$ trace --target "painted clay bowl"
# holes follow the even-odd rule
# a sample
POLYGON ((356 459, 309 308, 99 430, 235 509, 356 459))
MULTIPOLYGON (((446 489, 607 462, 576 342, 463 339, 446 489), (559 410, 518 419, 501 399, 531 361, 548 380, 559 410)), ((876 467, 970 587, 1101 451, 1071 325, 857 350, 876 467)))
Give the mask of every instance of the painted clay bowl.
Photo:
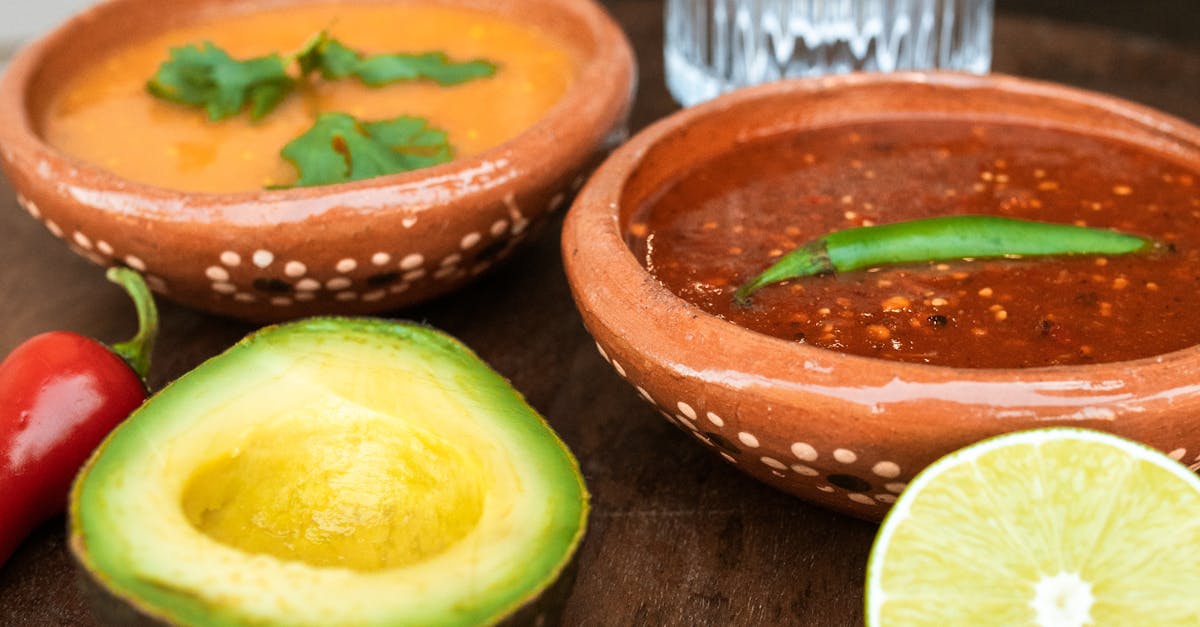
POLYGON ((52 33, 23 50, 12 62, 0 85, 0 157, 21 205, 75 251, 100 265, 124 264, 143 272, 156 292, 191 307, 250 320, 269 321, 322 313, 361 314, 393 309, 435 297, 463 285, 512 251, 539 221, 558 208, 582 183, 588 171, 622 134, 633 94, 635 69, 632 52, 621 30, 597 4, 584 0, 421 0, 422 4, 475 8, 539 27, 581 61, 569 91, 534 126, 495 148, 433 168, 345 184, 287 190, 223 194, 185 193, 132 182, 51 148, 38 135, 34 121, 64 77, 96 56, 137 36, 153 34, 215 11, 239 11, 270 3, 253 0, 176 0, 166 12, 159 0, 109 0, 71 19, 52 33))
POLYGON ((638 263, 623 238, 632 211, 666 183, 746 139, 785 131, 876 119, 890 113, 938 113, 956 117, 988 116, 1105 135, 1148 146, 1200 169, 1200 129, 1150 109, 1105 96, 1028 80, 935 73, 849 76, 778 83, 738 92, 678 113, 646 129, 610 156, 576 199, 563 228, 563 255, 577 307, 604 357, 638 394, 706 447, 755 478, 807 500, 857 517, 879 520, 912 476, 937 458, 967 444, 1003 432, 1050 425, 1096 428, 1140 440, 1196 468, 1200 459, 1200 346, 1146 359, 1097 365, 1015 369, 957 369, 853 356, 759 334, 705 313, 667 290, 638 263))

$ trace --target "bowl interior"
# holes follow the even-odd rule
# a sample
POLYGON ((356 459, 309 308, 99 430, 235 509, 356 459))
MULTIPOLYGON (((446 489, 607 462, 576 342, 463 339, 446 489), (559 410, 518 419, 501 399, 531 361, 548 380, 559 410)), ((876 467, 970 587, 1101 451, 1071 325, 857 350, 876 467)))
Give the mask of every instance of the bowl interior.
POLYGON ((793 132, 869 121, 949 119, 1023 124, 1101 136, 1137 145, 1189 164, 1200 162, 1200 133, 1188 125, 1119 100, 1064 87, 1004 77, 985 78, 947 73, 943 74, 903 74, 892 77, 866 75, 794 82, 756 90, 683 113, 681 120, 659 136, 645 150, 622 188, 619 213, 621 230, 627 229, 631 215, 667 186, 701 164, 761 138, 793 132))
MULTIPOLYGON (((56 96, 88 64, 80 60, 99 59, 138 40, 154 36, 168 30, 218 16, 261 11, 284 6, 337 4, 328 0, 174 0, 168 12, 157 0, 110 0, 77 15, 37 45, 41 47, 24 88, 22 120, 29 135, 40 141, 44 118, 56 96)), ((488 156, 532 130, 554 127, 570 120, 572 107, 566 101, 584 98, 587 85, 603 80, 613 70, 605 64, 613 60, 605 42, 607 31, 600 19, 602 13, 590 4, 557 0, 356 0, 362 4, 437 6, 468 9, 493 14, 520 24, 531 26, 548 36, 568 54, 575 66, 575 79, 564 95, 535 125, 500 145, 463 159, 417 172, 390 176, 389 181, 417 180, 433 172, 450 171, 464 165, 485 162, 488 156)), ((288 196, 293 190, 214 194, 189 192, 188 195, 245 197, 262 196, 288 196)), ((131 189, 158 189, 151 185, 126 182, 131 189)), ((359 181, 336 187, 364 187, 374 183, 359 181)), ((101 169, 67 156, 82 169, 101 169)), ((303 190, 294 190, 299 195, 307 195, 303 190)))

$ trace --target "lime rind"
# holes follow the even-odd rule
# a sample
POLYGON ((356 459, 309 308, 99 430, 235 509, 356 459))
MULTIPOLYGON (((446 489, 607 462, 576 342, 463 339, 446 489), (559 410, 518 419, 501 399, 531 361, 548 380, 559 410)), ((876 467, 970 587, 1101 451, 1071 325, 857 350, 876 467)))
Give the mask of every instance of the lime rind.
MULTIPOLYGON (((1200 511, 1187 522, 1187 514, 1169 512, 1179 506, 1195 507, 1200 498, 1200 478, 1178 462, 1150 447, 1106 433, 1076 428, 1057 427, 1003 435, 980 442, 943 457, 917 475, 896 502, 881 526, 869 559, 865 601, 866 625, 882 625, 884 604, 890 599, 884 587, 884 565, 894 541, 916 509, 932 504, 952 511, 967 511, 975 501, 1007 516, 973 517, 963 529, 946 529, 944 536, 992 547, 1005 546, 1006 552, 982 551, 983 557, 1000 559, 979 564, 954 563, 945 582, 947 599, 970 594, 978 614, 990 617, 988 622, 1029 624, 1033 609, 1028 602, 1028 570, 1084 562, 1091 573, 1121 573, 1119 578, 1160 585, 1154 598, 1168 600, 1155 606, 1156 619, 1170 621, 1173 615, 1199 619, 1200 602, 1192 600, 1195 592, 1182 577, 1169 582, 1150 577, 1137 580, 1138 572, 1165 567, 1152 551, 1129 551, 1129 545, 1104 540, 1126 528, 1145 531, 1144 525, 1161 517, 1168 524, 1150 532, 1183 542, 1189 533, 1200 537, 1200 511), (1108 484, 1109 498, 1073 499, 1050 512, 1038 505, 1023 513, 1014 514, 1000 504, 1014 501, 997 492, 997 482, 987 480, 976 461, 1001 449, 1033 445, 1025 462, 1043 461, 1042 447, 1067 442, 1100 444, 1119 451, 1128 462, 1124 467, 1099 468, 1115 481, 1108 484), (1045 537, 1063 537, 1063 530, 1088 529, 1090 536, 1063 548, 1076 550, 1043 555, 1043 547, 1029 545, 1030 538, 1017 532, 1032 525, 1045 537), (964 473, 949 480, 978 488, 970 493, 947 492, 943 503, 930 503, 926 486, 952 473, 964 473), (1179 496, 1166 502, 1153 493, 1162 491, 1162 472, 1182 482, 1168 493, 1179 496), (1003 576, 974 579, 960 575, 971 567, 1001 572, 1003 576), (1111 516, 1120 501, 1122 516, 1111 516), (1015 584, 1010 588, 1001 584, 1010 577, 1015 584), (971 587, 990 584, 985 590, 971 587), (1021 525, 1011 525, 1021 516, 1021 525)), ((1135 616, 1148 591, 1140 587, 1132 594, 1114 590, 1112 576, 1093 581, 1097 594, 1094 607, 1101 613, 1135 616)), ((1045 473, 1029 472, 1027 481, 1010 481, 1016 491, 1036 494, 1050 490, 1064 491, 1062 486, 1044 484, 1045 473)), ((1077 480, 1102 462, 1081 457, 1071 460, 1080 465, 1065 493, 1087 488, 1077 480)), ((915 600, 903 625, 931 615, 920 607, 931 599, 915 600)), ((924 563, 932 565, 954 559, 953 554, 918 555, 924 563)), ((1180 552, 1178 560, 1168 558, 1169 563, 1199 569, 1180 552)), ((989 459, 1019 465, 1021 460, 989 459)), ((1017 502, 1033 502, 1029 497, 1016 497, 1017 502)), ((1090 596, 1093 588, 1076 591, 1090 596)), ((1020 470, 1006 468, 1001 473, 1020 470)))

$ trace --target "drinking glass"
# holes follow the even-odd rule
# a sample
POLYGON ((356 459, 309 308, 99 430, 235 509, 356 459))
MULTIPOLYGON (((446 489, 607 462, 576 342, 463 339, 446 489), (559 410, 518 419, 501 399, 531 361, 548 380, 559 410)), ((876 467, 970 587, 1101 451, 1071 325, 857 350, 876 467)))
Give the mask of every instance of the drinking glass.
POLYGON ((687 107, 736 88, 777 79, 861 71, 948 69, 984 74, 990 69, 992 50, 993 0, 666 0, 665 62, 668 87, 676 100, 687 107))

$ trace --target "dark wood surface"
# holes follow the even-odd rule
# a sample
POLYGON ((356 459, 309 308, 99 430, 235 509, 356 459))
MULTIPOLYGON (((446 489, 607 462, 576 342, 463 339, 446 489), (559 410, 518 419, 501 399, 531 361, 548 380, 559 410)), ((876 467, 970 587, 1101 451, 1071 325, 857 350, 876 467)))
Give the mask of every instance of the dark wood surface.
MULTIPOLYGON (((600 360, 576 313, 560 266, 557 223, 541 233, 524 252, 462 292, 394 316, 427 321, 459 337, 513 382, 545 416, 577 454, 593 496, 593 512, 563 622, 584 625, 760 625, 764 624, 849 625, 861 623, 862 583, 875 526, 820 510, 760 485, 713 456, 658 417, 600 360)), ((1192 41, 1168 40, 1092 25, 1075 25, 1024 14, 1003 13, 996 26, 996 71, 1047 79, 1112 93, 1157 107, 1195 123, 1200 121, 1200 48, 1192 41)), ((133 311, 122 292, 105 281, 100 269, 77 257, 17 207, 9 187, 0 181, 0 355, 38 332, 63 328, 113 342, 133 333, 133 311)), ((62 518, 41 526, 0 570, 0 625, 94 625, 78 590, 63 543, 62 518)), ((150 382, 155 389, 230 345, 253 327, 162 303, 163 327, 150 382)), ((610 0, 607 4, 626 27, 641 62, 640 92, 632 120, 635 130, 676 109, 662 83, 660 3, 654 0, 610 0)), ((1200 24, 1198 9, 1180 8, 1189 15, 1163 15, 1163 24, 1184 18, 1200 24)))

